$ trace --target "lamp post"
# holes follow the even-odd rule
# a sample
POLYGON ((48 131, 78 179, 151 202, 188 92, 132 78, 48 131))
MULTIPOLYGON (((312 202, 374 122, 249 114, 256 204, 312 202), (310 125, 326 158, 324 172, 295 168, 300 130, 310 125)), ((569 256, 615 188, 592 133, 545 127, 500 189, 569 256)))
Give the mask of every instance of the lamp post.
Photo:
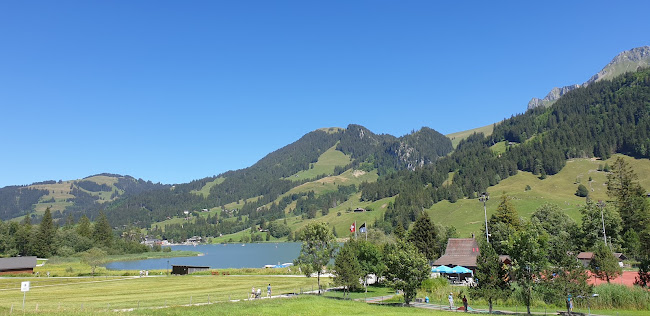
POLYGON ((487 218, 486 207, 486 201, 489 200, 489 195, 486 195, 488 194, 484 192, 479 199, 479 201, 483 202, 484 206, 485 223, 486 239, 489 244, 489 235, 487 218))
POLYGON ((603 231, 603 236, 606 247, 607 246, 606 229, 605 231, 604 215, 603 208, 605 205, 605 203, 601 200, 599 200, 597 205, 600 207, 601 212, 601 216, 603 231))

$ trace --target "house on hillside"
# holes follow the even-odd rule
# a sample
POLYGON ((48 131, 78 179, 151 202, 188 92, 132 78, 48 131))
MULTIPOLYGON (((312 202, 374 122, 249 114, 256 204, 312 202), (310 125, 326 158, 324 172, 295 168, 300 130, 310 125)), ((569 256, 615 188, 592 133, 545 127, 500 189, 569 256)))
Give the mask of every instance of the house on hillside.
POLYGON ((445 254, 438 259, 433 264, 433 266, 441 266, 443 265, 452 267, 455 266, 462 266, 475 271, 477 267, 477 257, 479 254, 479 247, 477 241, 473 238, 450 238, 447 243, 445 254))
POLYGON ((7 274, 29 273, 33 273, 33 269, 37 264, 37 257, 33 256, 27 257, 18 257, 4 258, 0 258, 0 275, 7 274))

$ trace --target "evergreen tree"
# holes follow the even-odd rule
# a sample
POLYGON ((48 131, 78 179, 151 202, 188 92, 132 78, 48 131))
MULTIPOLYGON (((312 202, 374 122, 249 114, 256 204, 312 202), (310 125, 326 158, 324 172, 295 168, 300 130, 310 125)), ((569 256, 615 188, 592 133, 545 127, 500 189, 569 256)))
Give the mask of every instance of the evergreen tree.
POLYGON ((650 224, 650 206, 645 196, 645 191, 638 182, 638 177, 629 164, 622 157, 618 157, 612 166, 612 171, 607 177, 607 194, 615 199, 615 203, 620 213, 623 223, 624 230, 633 229, 638 232, 647 228, 650 224))
POLYGON ((512 236, 521 229, 522 224, 517 211, 511 202, 509 196, 508 198, 505 194, 501 196, 501 200, 495 213, 489 218, 488 227, 492 246, 498 254, 503 254, 507 253, 507 246, 510 236, 512 236))
POLYGON ((31 219, 29 215, 25 215, 23 222, 16 230, 14 234, 14 246, 19 255, 23 256, 27 256, 32 254, 32 230, 31 219))
POLYGON ((588 189, 582 184, 579 184, 577 189, 575 195, 581 197, 587 197, 589 193, 588 189))
POLYGON ((485 239, 480 239, 480 252, 477 258, 477 267, 476 274, 477 284, 469 289, 472 296, 475 297, 483 298, 488 302, 489 308, 490 315, 493 309, 493 302, 497 299, 504 299, 508 297, 512 290, 508 281, 508 271, 491 245, 485 239))
POLYGON ((593 258, 590 263, 590 269, 595 276, 601 280, 605 280, 610 284, 610 280, 616 278, 622 274, 622 268, 618 265, 618 260, 613 254, 611 250, 602 242, 598 242, 594 251, 593 258))
POLYGON ((411 230, 408 235, 408 241, 414 245, 425 257, 430 263, 438 257, 436 246, 437 230, 426 212, 422 212, 421 214, 415 222, 411 230))
POLYGON ((50 208, 48 207, 45 212, 42 219, 34 241, 33 249, 35 254, 40 257, 46 258, 51 256, 55 251, 54 246, 54 242, 57 229, 53 222, 51 214, 50 208))
POLYGON ((394 233, 395 237, 398 239, 402 239, 405 237, 406 233, 406 232, 402 224, 400 223, 398 223, 395 228, 394 233))
POLYGON ((110 248, 112 243, 113 236, 111 227, 104 213, 100 211, 99 216, 99 220, 95 223, 93 233, 93 240, 98 244, 110 248))
POLYGON ((74 219, 74 218, 71 213, 67 215, 65 223, 63 227, 64 230, 68 230, 73 229, 75 224, 74 219))
POLYGON ((359 281, 363 274, 359 262, 357 261, 355 245, 353 241, 347 241, 337 255, 335 259, 334 268, 335 271, 334 284, 339 286, 343 286, 346 293, 359 287, 359 281))
POLYGON ((88 217, 84 214, 80 219, 78 223, 76 228, 77 232, 79 235, 87 238, 92 239, 92 234, 91 223, 88 217))

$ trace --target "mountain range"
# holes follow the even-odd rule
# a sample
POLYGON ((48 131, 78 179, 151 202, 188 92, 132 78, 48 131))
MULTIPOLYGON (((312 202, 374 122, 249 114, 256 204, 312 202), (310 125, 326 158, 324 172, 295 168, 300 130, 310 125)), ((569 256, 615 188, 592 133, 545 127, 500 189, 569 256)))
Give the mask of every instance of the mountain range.
POLYGON ((650 112, 645 105, 650 103, 650 72, 644 67, 650 59, 650 47, 645 46, 621 53, 601 71, 584 84, 555 89, 543 100, 534 101, 527 112, 495 124, 491 135, 467 133, 455 139, 455 149, 449 138, 430 128, 424 127, 401 137, 375 133, 360 125, 351 124, 345 128, 321 128, 306 134, 296 141, 269 154, 250 167, 232 171, 182 184, 166 185, 114 174, 101 174, 77 180, 40 182, 27 186, 11 186, 0 188, 0 219, 9 220, 29 216, 37 223, 42 212, 49 207, 58 221, 66 217, 79 218, 83 213, 94 219, 103 210, 113 226, 132 225, 149 229, 158 234, 172 234, 181 239, 194 235, 213 236, 237 233, 259 225, 294 219, 288 225, 298 227, 300 223, 320 215, 339 226, 353 215, 352 210, 361 206, 382 209, 375 215, 356 215, 389 233, 396 225, 408 226, 423 209, 429 209, 443 200, 451 203, 472 198, 523 170, 542 179, 560 173, 569 158, 609 158, 612 154, 623 153, 642 158, 650 157, 650 112), (206 215, 196 215, 190 222, 187 215, 203 211, 206 215), (336 218, 329 214, 330 209, 336 210, 336 218))

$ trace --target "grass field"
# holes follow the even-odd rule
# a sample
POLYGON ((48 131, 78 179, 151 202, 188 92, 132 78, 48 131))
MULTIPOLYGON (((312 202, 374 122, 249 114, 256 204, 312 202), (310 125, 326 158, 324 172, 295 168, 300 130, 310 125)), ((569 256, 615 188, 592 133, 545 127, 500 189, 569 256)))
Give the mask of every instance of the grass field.
POLYGON ((332 175, 336 166, 343 166, 348 165, 351 161, 351 157, 337 150, 335 145, 326 151, 319 157, 317 162, 312 164, 313 167, 309 168, 311 169, 301 171, 289 177, 288 179, 293 180, 301 180, 313 178, 320 175, 332 175))
POLYGON ((14 308, 22 307, 23 295, 20 290, 21 281, 33 282, 26 296, 26 310, 34 311, 38 303, 38 311, 79 310, 83 304, 84 310, 96 310, 157 307, 180 305, 192 303, 203 303, 233 299, 246 299, 252 287, 266 289, 267 284, 271 284, 275 294, 300 292, 316 288, 316 278, 265 276, 257 275, 253 276, 178 276, 111 278, 102 277, 90 278, 10 278, 0 279, 0 313, 7 313, 13 304, 14 308))
POLYGON ((484 126, 473 129, 457 132, 445 135, 448 138, 452 141, 452 145, 455 149, 456 147, 460 141, 468 137, 474 133, 478 133, 480 132, 485 134, 486 136, 492 134, 494 128, 494 124, 491 124, 484 126))

